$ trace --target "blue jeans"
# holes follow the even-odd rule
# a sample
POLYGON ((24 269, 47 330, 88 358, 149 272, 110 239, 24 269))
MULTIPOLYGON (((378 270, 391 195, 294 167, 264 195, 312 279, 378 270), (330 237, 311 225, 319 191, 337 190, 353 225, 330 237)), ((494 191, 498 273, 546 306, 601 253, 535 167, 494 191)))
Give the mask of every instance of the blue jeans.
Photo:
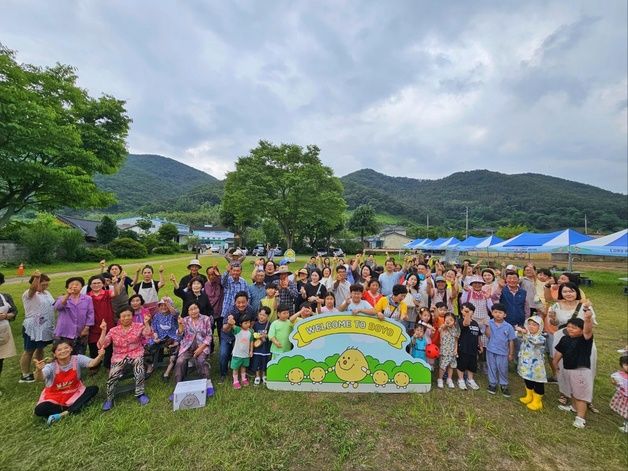
POLYGON ((223 333, 221 333, 220 338, 219 366, 221 376, 227 376, 229 364, 231 359, 233 347, 235 340, 235 336, 227 336, 223 333))

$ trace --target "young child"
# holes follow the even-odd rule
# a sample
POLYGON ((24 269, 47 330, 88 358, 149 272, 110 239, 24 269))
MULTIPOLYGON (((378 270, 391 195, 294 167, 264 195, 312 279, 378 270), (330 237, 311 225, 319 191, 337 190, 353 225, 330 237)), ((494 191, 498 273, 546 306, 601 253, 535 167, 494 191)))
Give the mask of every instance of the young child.
POLYGON ((440 328, 440 355, 439 370, 437 382, 437 387, 441 389, 444 387, 443 380, 445 369, 447 372, 447 386, 451 389, 455 387, 452 379, 453 369, 457 367, 458 345, 458 340, 460 333, 456 324, 454 313, 449 312, 445 314, 444 323, 440 328))
POLYGON ((240 326, 237 326, 234 316, 229 316, 227 322, 223 327, 223 332, 228 332, 233 331, 235 336, 230 367, 231 367, 233 376, 233 388, 239 390, 243 386, 248 386, 249 382, 246 375, 246 371, 250 363, 250 359, 253 355, 253 345, 254 335, 250 328, 252 320, 249 316, 245 315, 240 318, 240 326), (241 382, 239 380, 238 373, 240 374, 241 382))
POLYGON ((591 353, 593 345, 593 331, 592 312, 590 308, 586 308, 584 312, 584 320, 579 318, 572 318, 568 320, 565 334, 555 347, 555 351, 553 362, 557 372, 560 367, 559 363, 562 358, 563 375, 566 381, 566 395, 571 396, 572 406, 559 406, 560 410, 575 411, 577 415, 572 425, 577 428, 584 428, 586 424, 587 405, 592 401, 593 377, 591 370, 591 353))
POLYGON ((122 376, 127 365, 132 365, 135 382, 135 395, 141 407, 149 403, 149 397, 145 394, 144 347, 144 342, 152 336, 152 331, 150 325, 150 317, 146 317, 143 324, 133 323, 133 310, 128 307, 119 313, 119 324, 107 332, 107 321, 103 319, 100 326, 101 334, 97 343, 99 350, 106 348, 109 344, 113 344, 112 362, 107 383, 107 389, 106 400, 103 405, 103 411, 109 411, 113 406, 114 393, 115 387, 122 376))
POLYGON ((258 385, 262 382, 266 385, 266 368, 271 355, 270 350, 270 342, 268 339, 268 335, 270 323, 270 316, 271 310, 266 306, 262 306, 259 311, 257 320, 253 326, 254 337, 255 339, 253 346, 252 369, 255 373, 254 385, 258 385))
POLYGON ((486 355, 488 366, 488 376, 489 384, 487 389, 490 394, 495 394, 497 390, 497 386, 500 385, 502 393, 506 398, 511 396, 509 388, 508 375, 508 362, 514 360, 514 342, 516 335, 512 325, 504 321, 507 314, 505 305, 500 303, 493 304, 492 313, 493 317, 486 328, 485 334, 488 338, 488 342, 486 346, 486 355))
POLYGON ((266 285, 266 295, 261 301, 261 306, 269 307, 270 311, 269 318, 269 322, 274 322, 277 318, 277 314, 278 298, 276 297, 277 291, 275 282, 267 282, 266 285))
POLYGON ((178 313, 171 298, 167 297, 162 297, 158 304, 157 311, 151 320, 151 325, 153 332, 153 337, 148 343, 146 347, 147 352, 146 359, 148 366, 146 373, 149 376, 154 370, 154 364, 161 351, 166 348, 170 349, 171 354, 169 364, 163 375, 163 380, 167 382, 170 374, 176 362, 176 350, 178 346, 178 336, 177 332, 178 326, 178 313))
POLYGON ((293 314, 289 319, 292 324, 295 324, 298 320, 308 318, 312 316, 313 312, 312 303, 306 301, 301 304, 300 310, 293 314))
POLYGON ((460 331, 460 336, 458 342, 458 352, 457 367, 458 387, 463 390, 467 390, 467 386, 474 390, 480 389, 474 379, 474 375, 477 371, 478 359, 478 353, 482 353, 483 345, 480 338, 481 330, 479 324, 473 319, 475 307, 472 303, 464 303, 461 307, 462 318, 458 320, 460 331), (467 376, 467 382, 464 378, 465 372, 467 376))
POLYGON ((339 312, 339 311, 335 306, 335 297, 333 293, 328 292, 324 299, 325 303, 323 307, 321 307, 320 312, 323 313, 328 313, 339 312))
POLYGON ((544 360, 545 345, 546 339, 543 334, 543 320, 539 315, 534 315, 527 320, 527 329, 518 326, 515 328, 521 339, 521 344, 518 357, 518 374, 523 378, 525 383, 526 395, 520 398, 520 402, 527 405, 528 409, 535 411, 542 409, 542 398, 544 394, 544 385, 547 381, 544 360))
POLYGON ((283 304, 278 306, 278 319, 271 323, 268 336, 272 344, 270 348, 273 359, 288 351, 290 351, 292 346, 289 340, 290 333, 292 332, 293 326, 289 319, 290 314, 289 307, 283 304))
POLYGON ((375 315, 376 311, 366 300, 362 299, 364 289, 361 284, 352 284, 350 287, 350 297, 343 302, 339 307, 339 311, 342 312, 348 311, 353 314, 357 314, 361 313, 366 314, 375 315))
POLYGON ((447 312, 447 305, 443 302, 439 302, 435 304, 433 313, 432 318, 432 324, 434 328, 434 331, 431 339, 433 343, 440 347, 440 329, 444 324, 445 316, 447 312))
POLYGON ((426 327, 420 323, 415 326, 413 335, 411 340, 410 347, 411 357, 421 359, 426 362, 428 362, 425 351, 427 346, 431 343, 429 339, 425 336, 426 331, 426 327))
POLYGON ((619 414, 624 420, 623 426, 619 427, 620 431, 628 434, 628 352, 624 352, 620 359, 620 364, 621 370, 617 371, 611 375, 611 380, 616 387, 616 391, 610 403, 611 409, 619 414))

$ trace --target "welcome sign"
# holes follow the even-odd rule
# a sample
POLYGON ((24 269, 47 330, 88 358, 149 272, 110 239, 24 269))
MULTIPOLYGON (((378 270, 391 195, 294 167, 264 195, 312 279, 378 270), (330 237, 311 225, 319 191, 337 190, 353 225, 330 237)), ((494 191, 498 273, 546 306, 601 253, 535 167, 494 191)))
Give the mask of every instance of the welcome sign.
POLYGON ((280 390, 331 392, 373 392, 386 393, 429 392, 431 385, 431 367, 422 360, 413 358, 405 350, 410 340, 402 324, 390 319, 380 320, 373 316, 344 313, 323 314, 300 320, 295 324, 291 337, 293 350, 273 359, 267 367, 267 385, 269 389, 280 390))

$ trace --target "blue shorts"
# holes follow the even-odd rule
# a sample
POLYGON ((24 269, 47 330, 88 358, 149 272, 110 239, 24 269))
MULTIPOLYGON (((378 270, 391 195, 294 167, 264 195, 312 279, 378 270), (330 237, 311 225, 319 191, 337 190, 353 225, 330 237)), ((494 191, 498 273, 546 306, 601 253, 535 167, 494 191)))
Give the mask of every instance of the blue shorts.
POLYGON ((24 327, 22 329, 22 334, 24 346, 24 350, 30 352, 34 351, 38 349, 43 349, 47 346, 52 344, 53 340, 45 341, 33 341, 26 333, 24 327))
POLYGON ((270 359, 270 354, 263 355, 255 354, 255 352, 252 358, 252 363, 251 368, 254 372, 261 371, 266 371, 267 365, 270 359))

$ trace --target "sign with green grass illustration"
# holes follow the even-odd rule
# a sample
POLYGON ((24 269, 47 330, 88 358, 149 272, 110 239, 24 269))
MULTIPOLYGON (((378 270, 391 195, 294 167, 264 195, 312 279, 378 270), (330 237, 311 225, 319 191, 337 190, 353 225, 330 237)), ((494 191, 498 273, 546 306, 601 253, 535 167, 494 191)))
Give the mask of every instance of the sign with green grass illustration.
POLYGON ((405 351, 410 340, 403 325, 391 319, 380 320, 373 316, 344 313, 331 313, 318 315, 297 321, 291 334, 292 350, 274 358, 267 366, 267 385, 269 389, 278 390, 331 392, 371 392, 388 393, 429 392, 431 382, 431 367, 423 360, 414 358, 405 351))

